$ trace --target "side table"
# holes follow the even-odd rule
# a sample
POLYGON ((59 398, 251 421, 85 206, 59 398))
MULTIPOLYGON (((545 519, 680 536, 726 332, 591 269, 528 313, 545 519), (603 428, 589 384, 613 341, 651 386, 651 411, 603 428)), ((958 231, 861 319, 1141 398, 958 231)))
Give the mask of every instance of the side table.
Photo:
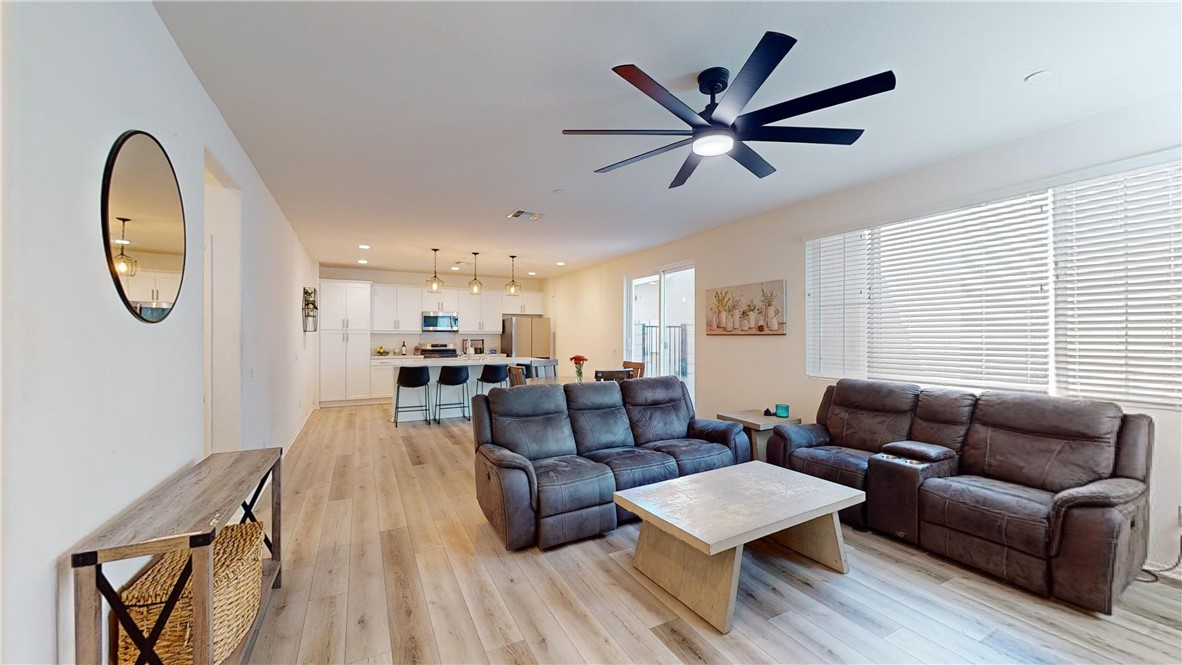
POLYGON ((774 416, 766 416, 761 409, 746 410, 717 413, 716 418, 720 420, 737 422, 742 425, 750 440, 753 460, 766 461, 766 444, 771 435, 774 426, 780 424, 801 424, 801 418, 781 418, 774 416))

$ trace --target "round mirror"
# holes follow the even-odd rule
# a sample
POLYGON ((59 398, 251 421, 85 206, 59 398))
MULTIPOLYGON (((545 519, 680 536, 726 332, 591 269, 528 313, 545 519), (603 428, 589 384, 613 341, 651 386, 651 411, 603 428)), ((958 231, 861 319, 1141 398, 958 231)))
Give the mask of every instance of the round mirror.
POLYGON ((120 136, 110 151, 104 173, 102 201, 103 232, 109 268, 117 290, 124 303, 137 318, 150 323, 160 322, 170 313, 180 292, 185 260, 185 221, 180 191, 172 165, 164 149, 154 137, 142 131, 129 131, 120 136))

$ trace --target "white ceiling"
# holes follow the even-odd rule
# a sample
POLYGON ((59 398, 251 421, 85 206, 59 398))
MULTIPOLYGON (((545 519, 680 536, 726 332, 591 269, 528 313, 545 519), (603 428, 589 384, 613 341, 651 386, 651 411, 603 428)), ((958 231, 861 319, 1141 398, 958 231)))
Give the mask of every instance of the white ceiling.
POLYGON ((987 147, 1159 94, 1178 91, 1182 77, 1180 4, 744 3, 167 3, 156 4, 170 31, 314 258, 327 265, 357 265, 359 243, 371 243, 370 268, 429 271, 432 247, 439 247, 441 266, 479 250, 481 273, 508 274, 508 254, 518 254, 518 275, 530 269, 549 276, 769 211, 799 201, 987 147), (695 74, 718 64, 736 73, 765 30, 785 32, 799 41, 746 109, 754 109, 892 68, 898 78, 897 90, 795 119, 798 125, 866 128, 855 146, 760 144, 754 146, 779 171, 760 181, 726 156, 706 160, 683 188, 666 189, 688 151, 686 147, 604 175, 593 170, 672 141, 657 137, 563 137, 563 128, 684 128, 681 122, 611 72, 611 66, 633 62, 696 109, 708 100, 696 91, 695 74), (516 207, 546 212, 538 223, 505 219, 516 207), (1023 77, 1040 68, 1053 72, 1036 86, 1024 84, 1023 77))

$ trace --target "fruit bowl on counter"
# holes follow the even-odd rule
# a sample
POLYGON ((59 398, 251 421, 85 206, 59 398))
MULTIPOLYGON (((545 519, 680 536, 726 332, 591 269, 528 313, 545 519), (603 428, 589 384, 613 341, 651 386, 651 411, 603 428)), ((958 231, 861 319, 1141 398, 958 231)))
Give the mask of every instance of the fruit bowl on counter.
POLYGON ((385 349, 380 345, 374 352, 376 356, 380 356, 384 357, 390 355, 390 351, 385 349))

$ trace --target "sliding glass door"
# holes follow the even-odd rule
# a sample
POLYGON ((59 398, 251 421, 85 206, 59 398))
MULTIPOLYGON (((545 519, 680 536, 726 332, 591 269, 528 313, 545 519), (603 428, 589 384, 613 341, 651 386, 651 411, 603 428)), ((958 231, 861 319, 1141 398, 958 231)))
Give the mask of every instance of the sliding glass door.
POLYGON ((695 283, 693 264, 679 264, 629 276, 627 282, 627 301, 625 343, 625 359, 646 364, 646 376, 671 375, 681 378, 686 384, 692 397, 694 393, 694 304, 695 283))

